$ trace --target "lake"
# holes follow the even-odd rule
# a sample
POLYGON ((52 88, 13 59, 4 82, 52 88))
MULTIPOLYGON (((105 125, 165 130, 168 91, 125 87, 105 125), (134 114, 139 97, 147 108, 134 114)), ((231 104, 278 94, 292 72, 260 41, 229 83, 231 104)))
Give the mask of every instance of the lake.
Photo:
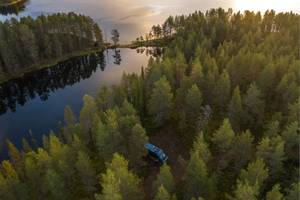
POLYGON ((0 159, 7 156, 5 140, 9 139, 20 148, 22 138, 35 138, 39 145, 43 134, 48 134, 50 130, 57 132, 61 126, 63 121, 64 107, 69 104, 77 116, 83 104, 82 97, 86 94, 95 96, 101 86, 108 86, 119 83, 124 72, 127 73, 140 73, 142 66, 146 67, 150 55, 153 50, 121 49, 119 50, 108 50, 87 56, 77 57, 61 63, 52 67, 40 70, 29 74, 24 77, 10 81, 0 85, 0 149, 2 150, 0 154, 0 159))

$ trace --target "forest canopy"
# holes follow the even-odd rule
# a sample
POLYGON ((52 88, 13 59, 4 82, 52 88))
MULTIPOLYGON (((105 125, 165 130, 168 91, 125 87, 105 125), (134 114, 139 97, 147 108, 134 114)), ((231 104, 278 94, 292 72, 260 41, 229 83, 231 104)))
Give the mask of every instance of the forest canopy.
MULTIPOLYGON (((95 98, 88 95, 83 96, 84 105, 78 118, 68 105, 65 109, 65 125, 58 134, 51 133, 43 138, 43 147, 36 147, 29 141, 23 140, 23 149, 18 149, 8 141, 10 159, 2 161, 0 172, 0 199, 59 199, 134 200, 145 199, 166 200, 227 199, 242 200, 247 199, 286 200, 297 200, 300 191, 299 174, 299 109, 300 105, 299 90, 299 14, 290 13, 276 13, 272 10, 263 14, 249 11, 233 13, 220 8, 210 10, 204 13, 198 11, 186 16, 170 16, 162 26, 162 33, 168 33, 159 37, 173 37, 172 41, 168 44, 162 57, 156 59, 150 58, 147 68, 142 68, 141 74, 124 74, 121 84, 111 87, 102 87, 95 98), (143 145, 154 136, 162 137, 168 129, 171 133, 169 140, 177 138, 186 146, 189 156, 185 157, 169 154, 171 159, 179 160, 184 169, 184 175, 180 176, 176 173, 176 169, 168 162, 161 167, 150 185, 145 182, 151 168, 144 158, 147 153, 143 145)), ((72 45, 80 45, 78 40, 72 45)))
POLYGON ((69 13, 67 14, 61 13, 46 16, 42 15, 34 19, 30 16, 21 18, 20 20, 13 18, 4 22, 0 22, 0 77, 13 76, 33 66, 38 66, 62 57, 70 53, 87 49, 101 46, 102 42, 102 32, 98 25, 94 22, 92 18, 74 13, 69 13))

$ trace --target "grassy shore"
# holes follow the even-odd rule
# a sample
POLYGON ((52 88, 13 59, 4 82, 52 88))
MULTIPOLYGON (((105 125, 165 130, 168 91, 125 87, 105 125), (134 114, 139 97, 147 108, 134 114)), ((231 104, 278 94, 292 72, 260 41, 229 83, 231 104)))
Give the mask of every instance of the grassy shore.
POLYGON ((26 67, 22 70, 20 70, 16 73, 12 74, 8 74, 0 75, 0 84, 10 80, 18 78, 24 76, 24 75, 34 71, 49 67, 53 66, 61 62, 65 61, 74 57, 87 55, 93 53, 102 51, 106 48, 102 47, 98 47, 100 48, 95 48, 87 49, 80 51, 73 52, 55 59, 48 60, 37 64, 35 64, 29 67, 26 67))

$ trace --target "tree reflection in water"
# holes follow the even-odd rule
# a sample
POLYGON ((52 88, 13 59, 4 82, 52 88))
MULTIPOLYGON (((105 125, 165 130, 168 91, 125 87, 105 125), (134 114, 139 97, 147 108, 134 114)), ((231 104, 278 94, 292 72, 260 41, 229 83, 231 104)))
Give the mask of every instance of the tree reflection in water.
POLYGON ((116 49, 114 49, 114 55, 113 56, 114 60, 114 64, 119 65, 121 64, 121 59, 122 61, 121 57, 120 50, 116 49))
POLYGON ((154 57, 161 57, 162 53, 163 53, 164 49, 163 47, 140 47, 136 49, 136 52, 141 54, 145 53, 148 57, 150 55, 154 57))
POLYGON ((6 82, 0 85, 0 114, 3 114, 10 110, 14 112, 16 109, 17 104, 21 105, 23 106, 28 100, 36 98, 38 96, 41 100, 46 101, 50 95, 50 93, 60 88, 63 88, 68 85, 72 85, 84 79, 89 78, 99 67, 103 72, 106 65, 103 53, 97 53, 86 56, 77 57, 48 68, 43 69, 26 75, 20 78, 6 82))

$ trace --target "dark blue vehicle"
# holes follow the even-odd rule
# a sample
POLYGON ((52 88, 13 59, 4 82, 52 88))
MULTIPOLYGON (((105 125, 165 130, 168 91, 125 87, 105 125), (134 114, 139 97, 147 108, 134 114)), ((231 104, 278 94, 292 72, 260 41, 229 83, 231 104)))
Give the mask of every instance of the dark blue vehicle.
POLYGON ((144 145, 145 147, 148 151, 149 156, 150 156, 156 160, 157 160, 162 164, 166 162, 168 158, 168 157, 164 152, 163 150, 159 148, 152 144, 148 143, 147 143, 144 145))

